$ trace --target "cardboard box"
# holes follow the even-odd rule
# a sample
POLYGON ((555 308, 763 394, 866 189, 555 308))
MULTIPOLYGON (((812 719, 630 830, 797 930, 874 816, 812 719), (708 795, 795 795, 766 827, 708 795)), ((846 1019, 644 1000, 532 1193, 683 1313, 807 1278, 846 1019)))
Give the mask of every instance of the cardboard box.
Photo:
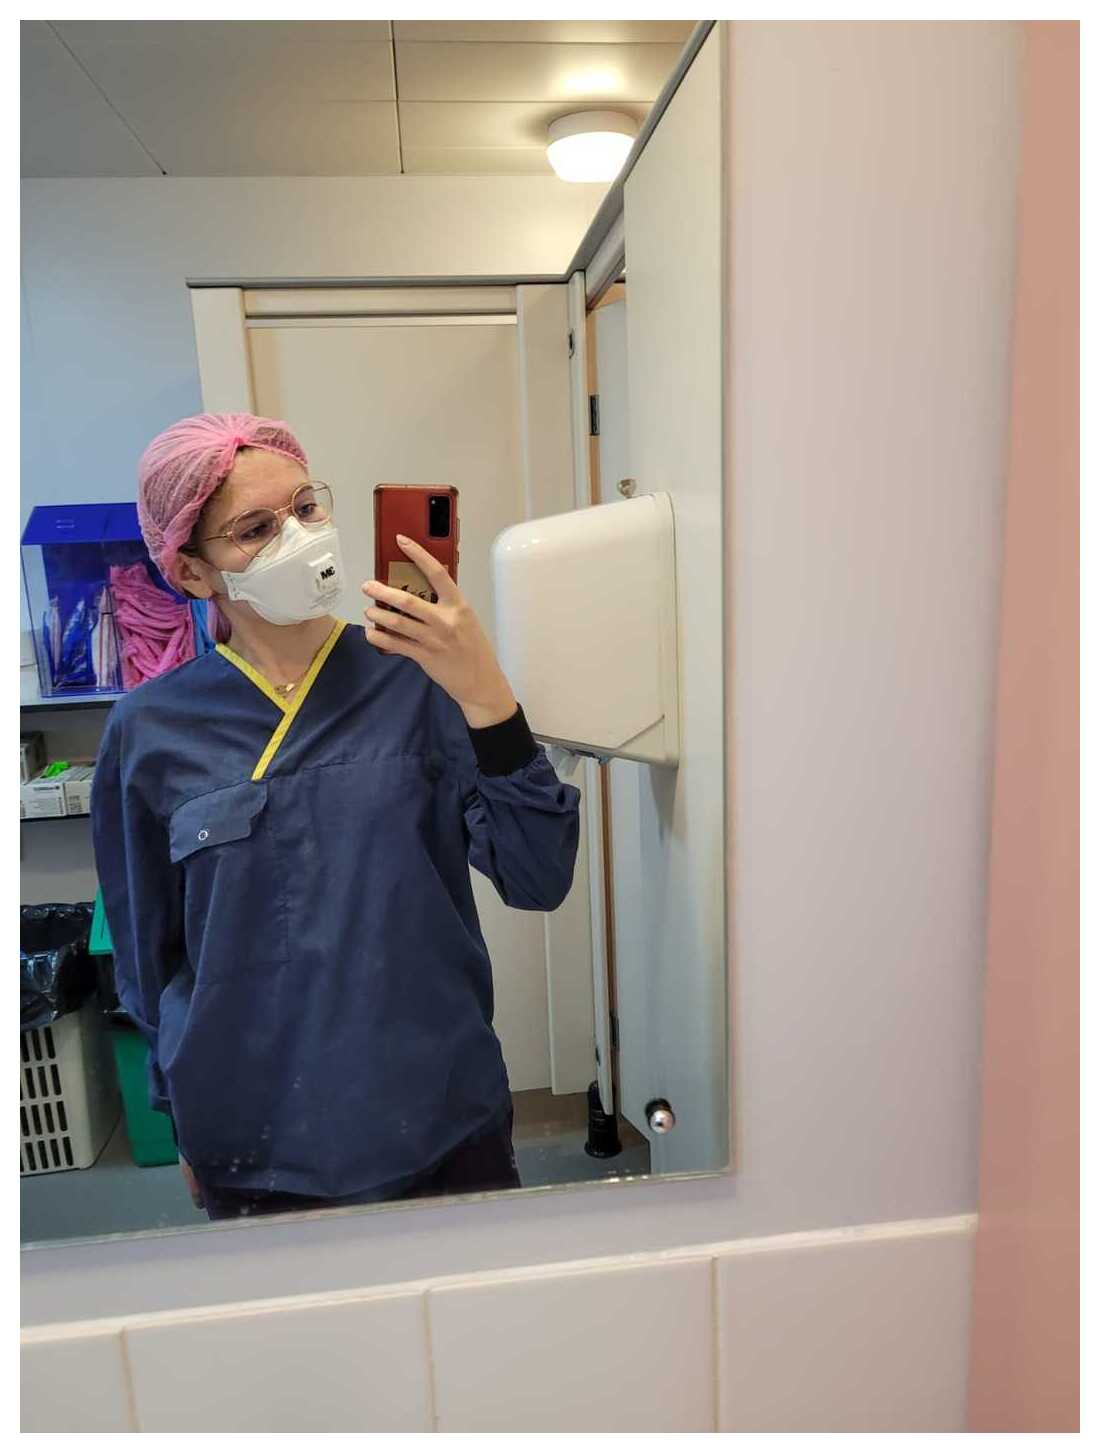
POLYGON ((38 777, 21 787, 21 818, 38 818, 86 815, 90 812, 91 793, 94 777, 94 762, 84 760, 70 763, 66 770, 51 777, 38 777))
POLYGON ((39 775, 46 765, 47 761, 44 735, 40 730, 20 735, 21 785, 26 785, 39 775))
POLYGON ((21 787, 21 817, 31 819, 66 816, 66 809, 64 787, 59 777, 45 779, 40 777, 21 787))
POLYGON ((90 813, 92 785, 94 774, 94 764, 72 764, 60 778, 64 793, 66 815, 86 815, 90 813))

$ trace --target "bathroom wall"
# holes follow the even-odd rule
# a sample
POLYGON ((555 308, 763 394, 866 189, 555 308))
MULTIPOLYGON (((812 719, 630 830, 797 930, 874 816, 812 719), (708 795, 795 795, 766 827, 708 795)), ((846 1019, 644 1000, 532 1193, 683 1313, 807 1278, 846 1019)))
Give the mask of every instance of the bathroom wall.
MULTIPOLYGON (((1008 419, 1020 30, 1016 24, 749 23, 723 27, 730 65, 727 248, 731 312, 727 422, 732 695, 728 731, 735 1171, 731 1176, 528 1196, 25 1252, 23 1316, 36 1348, 25 1365, 31 1391, 61 1369, 102 1367, 126 1416, 148 1427, 232 1417, 210 1368, 268 1368, 292 1365, 309 1407, 356 1397, 373 1347, 416 1347, 407 1399, 375 1414, 359 1399, 351 1426, 459 1427, 510 1426, 657 1427, 962 1428, 979 1121, 979 1072, 1001 537, 1008 419), (284 1322, 241 1317, 240 1304, 274 1296, 319 1299, 306 1361, 284 1322), (132 1335, 113 1320, 71 1332, 59 1324, 163 1315, 168 1325, 132 1335), (163 1369, 186 1356, 183 1402, 163 1369), (191 1309, 232 1305, 231 1324, 191 1309), (580 1276, 562 1266, 580 1257, 601 1262, 580 1276), (370 1312, 336 1311, 367 1296, 370 1312)), ((241 1417, 268 1418, 261 1390, 240 1400, 241 1417)))
POLYGON ((970 1421, 971 1431, 1066 1432, 1079 1430, 1080 1193, 1079 1016, 1080 925, 1079 798, 1079 26, 1075 21, 1026 25, 1012 408, 999 678, 984 1060, 984 1096, 970 1421))
POLYGON ((325 1296, 292 1298, 40 1329, 23 1335, 21 1428, 25 1432, 467 1432, 959 1431, 963 1423, 973 1219, 959 1219, 668 1249, 660 1254, 579 1261, 474 1277, 452 1276, 325 1296))

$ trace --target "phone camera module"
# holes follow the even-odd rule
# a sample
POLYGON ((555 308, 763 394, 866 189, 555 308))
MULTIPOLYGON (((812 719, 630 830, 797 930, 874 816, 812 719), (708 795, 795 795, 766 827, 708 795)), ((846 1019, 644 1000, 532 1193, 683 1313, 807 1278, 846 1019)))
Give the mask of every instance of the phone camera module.
POLYGON ((444 539, 449 537, 451 528, 451 500, 449 495, 437 495, 429 497, 429 537, 434 538, 444 539))

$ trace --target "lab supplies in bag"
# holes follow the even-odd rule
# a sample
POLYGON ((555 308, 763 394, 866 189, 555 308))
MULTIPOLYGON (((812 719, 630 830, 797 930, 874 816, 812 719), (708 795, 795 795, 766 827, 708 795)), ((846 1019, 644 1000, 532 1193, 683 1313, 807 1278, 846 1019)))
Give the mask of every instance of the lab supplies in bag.
POLYGON ((213 647, 208 631, 196 631, 192 602, 172 589, 150 558, 141 535, 135 504, 91 504, 70 506, 42 506, 33 510, 22 538, 23 577, 42 698, 126 691, 213 647))

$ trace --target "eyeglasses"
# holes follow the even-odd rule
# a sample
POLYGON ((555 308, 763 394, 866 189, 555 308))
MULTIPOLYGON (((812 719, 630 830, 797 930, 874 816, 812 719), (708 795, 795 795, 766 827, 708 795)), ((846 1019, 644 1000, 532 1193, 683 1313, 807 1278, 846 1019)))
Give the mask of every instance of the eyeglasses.
POLYGON ((319 481, 307 481, 297 487, 288 505, 279 509, 261 508, 245 511, 230 521, 226 530, 203 538, 204 542, 221 539, 229 539, 245 554, 254 556, 275 540, 281 531, 283 520, 291 514, 304 526, 324 525, 331 520, 333 511, 333 494, 330 486, 319 481))

